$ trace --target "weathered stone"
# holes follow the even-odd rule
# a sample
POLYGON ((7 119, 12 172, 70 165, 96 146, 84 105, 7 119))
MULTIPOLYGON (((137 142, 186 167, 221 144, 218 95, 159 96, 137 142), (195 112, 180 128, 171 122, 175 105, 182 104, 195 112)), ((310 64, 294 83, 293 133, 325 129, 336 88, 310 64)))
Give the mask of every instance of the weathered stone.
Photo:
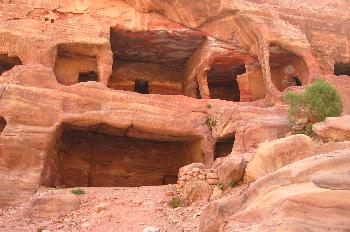
POLYGON ((157 227, 150 226, 146 227, 143 231, 144 232, 158 232, 161 230, 157 227))
POLYGON ((203 169, 201 169, 200 172, 200 174, 206 176, 207 172, 203 169))
POLYGON ((332 228, 332 231, 344 231, 349 227, 350 191, 344 190, 348 188, 348 169, 350 162, 350 150, 348 149, 310 157, 296 162, 290 165, 284 167, 275 172, 269 174, 253 183, 246 189, 236 194, 222 198, 209 204, 207 208, 203 210, 200 219, 200 231, 208 232, 221 231, 246 231, 247 228, 256 228, 256 231, 282 231, 289 230, 298 231, 302 230, 317 231, 326 231, 332 228), (323 222, 315 224, 315 221, 323 222))
POLYGON ((220 176, 216 173, 207 173, 207 174, 206 178, 209 179, 218 179, 219 177, 220 176))
POLYGON ((76 209, 80 206, 80 200, 77 196, 70 193, 65 194, 49 195, 35 195, 30 203, 31 219, 35 221, 40 221, 53 219, 63 213, 67 213, 76 209))
POLYGON ((307 157, 314 154, 309 152, 314 148, 314 145, 311 138, 305 135, 294 135, 291 136, 262 144, 257 150, 255 155, 252 161, 248 163, 247 167, 245 171, 245 181, 251 182, 256 180, 264 176, 277 170, 282 167, 307 157))
MULTIPOLYGON (((327 75, 327 80, 336 86, 343 98, 345 113, 350 114, 350 82, 348 77, 349 49, 349 0, 300 1, 274 0, 227 1, 219 0, 179 0, 175 1, 153 0, 73 1, 3 0, 0 6, 0 207, 15 206, 29 199, 41 184, 48 187, 81 186, 133 186, 171 184, 175 183, 179 168, 193 162, 202 163, 200 168, 210 168, 216 156, 214 143, 221 139, 229 139, 228 153, 254 152, 260 143, 284 137, 291 132, 287 115, 288 106, 274 106, 282 103, 282 91, 299 91, 304 87, 292 86, 311 83, 317 77, 327 75), (208 117, 214 121, 209 126, 204 123, 208 117), (228 101, 212 100, 208 98, 218 98, 228 101)), ((233 205, 227 204, 207 217, 221 213, 227 209, 234 210, 243 204, 242 211, 222 227, 229 231, 250 230, 265 231, 320 231, 325 230, 344 231, 348 228, 348 194, 346 176, 343 169, 319 175, 325 164, 313 173, 313 182, 307 181, 303 185, 293 180, 299 167, 278 174, 274 182, 259 186, 259 180, 250 186, 251 191, 237 198, 233 205), (279 190, 272 190, 277 184, 279 190)), ((282 161, 275 159, 257 166, 266 171, 257 170, 257 178, 317 152, 312 150, 299 155, 283 156, 282 161)), ((336 140, 347 140, 346 120, 329 130, 324 136, 336 140)), ((324 145, 318 150, 337 149, 324 145)), ((130 202, 137 208, 141 202, 130 202)), ((184 178, 179 183, 185 184, 184 178)))
POLYGON ((191 171, 195 168, 199 168, 201 169, 205 167, 206 166, 202 163, 194 163, 190 164, 186 166, 180 168, 179 171, 180 176, 182 176, 189 172, 190 171, 191 171))
POLYGON ((243 157, 227 157, 218 168, 218 170, 219 182, 224 184, 225 186, 229 186, 232 182, 237 183, 243 178, 244 172, 246 166, 246 162, 243 157))
POLYGON ((215 187, 212 194, 210 198, 210 201, 218 200, 219 199, 223 196, 223 190, 222 190, 217 187, 215 187))
POLYGON ((219 183, 219 180, 217 179, 206 179, 207 183, 211 185, 215 185, 219 183))
POLYGON ((108 206, 109 208, 109 203, 102 203, 98 205, 97 204, 94 208, 96 213, 97 212, 98 213, 106 210, 107 208, 108 206))
POLYGON ((345 171, 347 172, 336 173, 326 174, 322 176, 319 176, 313 179, 313 183, 314 183, 320 187, 323 188, 334 190, 346 190, 350 191, 350 171, 345 171))
POLYGON ((350 115, 344 115, 340 117, 333 117, 328 118, 323 122, 317 123, 313 125, 313 130, 320 136, 324 138, 333 139, 331 140, 341 141, 350 140, 350 115))
POLYGON ((181 192, 181 197, 182 201, 186 204, 189 205, 195 202, 208 202, 213 191, 212 187, 205 181, 196 179, 193 179, 186 183, 181 192))
POLYGON ((197 177, 199 174, 199 172, 193 172, 192 175, 192 177, 197 177))

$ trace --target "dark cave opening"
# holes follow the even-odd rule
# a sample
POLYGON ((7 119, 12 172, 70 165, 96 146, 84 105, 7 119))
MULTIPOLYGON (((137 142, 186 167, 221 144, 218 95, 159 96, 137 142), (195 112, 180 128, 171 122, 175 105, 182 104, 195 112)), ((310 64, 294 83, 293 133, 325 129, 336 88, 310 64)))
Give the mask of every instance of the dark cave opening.
POLYGON ((92 71, 91 72, 87 72, 79 73, 78 83, 79 82, 84 82, 93 81, 97 82, 98 80, 98 76, 96 72, 92 71))
POLYGON ((165 33, 163 29, 154 29, 146 32, 142 31, 128 31, 116 28, 110 28, 110 39, 113 55, 113 72, 107 86, 112 89, 137 92, 139 78, 148 82, 148 91, 141 91, 151 94, 174 95, 184 95, 184 87, 186 76, 185 74, 187 62, 190 58, 195 50, 204 41, 204 36, 198 32, 190 32, 178 29, 170 30, 165 33))
POLYGON ((14 66, 18 65, 22 65, 22 61, 18 58, 20 57, 11 57, 5 54, 1 54, 0 57, 0 75, 1 75, 5 72, 11 70, 14 66))
POLYGON ((294 85, 297 86, 302 86, 302 82, 300 80, 297 76, 293 76, 294 85))
POLYGON ((350 64, 342 63, 335 63, 334 68, 334 74, 337 76, 345 75, 350 76, 350 64))
POLYGON ((6 120, 2 117, 0 117, 0 135, 1 135, 7 124, 6 120))
POLYGON ((83 48, 86 48, 86 52, 90 50, 88 45, 82 44, 69 43, 67 44, 59 44, 57 47, 57 55, 54 66, 54 72, 58 83, 62 84, 67 86, 76 84, 80 82, 94 81, 98 82, 97 65, 97 58, 94 56, 83 54, 83 48))
POLYGON ((176 183, 179 168, 196 161, 201 163, 202 153, 199 140, 195 138, 184 138, 180 137, 172 140, 150 140, 142 138, 133 138, 124 136, 116 129, 110 127, 80 128, 65 126, 55 146, 54 164, 46 168, 51 177, 43 181, 43 186, 55 187, 59 186, 68 187, 131 187, 172 184, 176 183))
POLYGON ((135 82, 135 92, 142 94, 149 94, 149 82, 148 80, 138 79, 135 82))
POLYGON ((215 144, 215 159, 217 158, 224 157, 228 156, 232 151, 233 145, 234 145, 235 139, 234 137, 226 137, 228 138, 219 139, 215 144))
POLYGON ((213 65, 207 74, 208 82, 208 86, 210 94, 210 99, 219 99, 223 100, 239 102, 240 100, 240 91, 239 86, 237 80, 237 76, 242 74, 246 72, 245 65, 243 64, 229 67, 225 64, 226 65, 213 65))

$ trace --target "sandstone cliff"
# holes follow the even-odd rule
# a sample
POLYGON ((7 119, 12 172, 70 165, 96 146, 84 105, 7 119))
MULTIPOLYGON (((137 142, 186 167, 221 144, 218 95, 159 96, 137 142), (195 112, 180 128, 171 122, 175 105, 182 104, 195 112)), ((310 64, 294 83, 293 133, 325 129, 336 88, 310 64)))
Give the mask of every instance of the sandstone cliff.
MULTIPOLYGON (((131 215, 136 207, 140 216, 145 214, 145 209, 154 210, 151 222, 170 231, 311 231, 346 231, 349 227, 349 144, 344 140, 349 140, 350 86, 350 2, 346 0, 238 0, 173 0, 58 0, 0 0, 0 210, 0 222, 0 230, 36 230, 40 221, 53 220, 63 211, 81 212, 81 217, 72 216, 70 223, 53 221, 42 225, 51 229, 111 231, 119 224, 110 224, 119 210, 131 215), (302 91, 306 85, 319 78, 325 79, 337 88, 344 101, 344 117, 331 118, 313 127, 318 137, 312 139, 305 136, 288 137, 291 131, 283 95, 287 91, 302 91), (171 211, 165 201, 179 192, 186 204, 193 204, 190 208, 171 211), (145 197, 138 190, 149 191, 151 196, 161 198, 166 195, 165 200, 148 204, 134 202, 133 193, 141 202, 145 197), (87 197, 72 197, 69 188, 87 188, 87 197), (170 218, 182 217, 184 223, 159 221, 163 213, 170 218), (88 218, 99 225, 81 226, 86 222, 81 218, 88 218), (130 203, 116 202, 116 198, 129 199, 130 203), (23 217, 34 222, 15 223, 23 217), (96 210, 95 214, 89 215, 90 210, 96 210)), ((134 220, 121 215, 122 231, 139 231, 145 224, 134 226, 134 220)))

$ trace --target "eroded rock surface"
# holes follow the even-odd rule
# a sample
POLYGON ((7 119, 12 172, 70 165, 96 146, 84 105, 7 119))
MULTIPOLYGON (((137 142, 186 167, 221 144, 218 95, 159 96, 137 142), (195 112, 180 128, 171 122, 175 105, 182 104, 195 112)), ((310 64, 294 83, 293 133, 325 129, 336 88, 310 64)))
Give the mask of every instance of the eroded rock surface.
POLYGON ((7 231, 39 230, 98 231, 141 231, 149 226, 164 231, 291 231, 345 231, 349 226, 349 142, 341 142, 349 139, 349 116, 327 120, 314 126, 314 130, 329 143, 299 135, 285 138, 291 130, 288 118, 288 106, 283 105, 282 95, 287 91, 301 91, 316 78, 325 78, 339 90, 344 102, 344 114, 350 114, 350 74, 350 27, 349 0, 266 1, 262 0, 178 0, 174 1, 152 0, 52 1, 0 0, 0 230, 7 231), (168 201, 177 193, 183 194, 183 201, 192 207, 175 209, 169 208, 168 201), (65 187, 84 187, 89 194, 82 198, 82 205, 65 187), (56 189, 43 194, 37 193, 41 185, 56 189), (244 173, 251 184, 247 185, 242 180, 244 173), (47 220, 47 225, 33 222, 47 220), (201 228, 197 226, 201 214, 201 228))
POLYGON ((261 144, 257 150, 255 155, 253 159, 247 166, 245 176, 246 181, 253 182, 258 179, 268 174, 276 171, 282 167, 295 162, 303 159, 313 154, 311 151, 313 150, 314 146, 313 142, 311 138, 305 135, 294 135, 292 136, 261 144))
POLYGON ((308 158, 289 165, 258 180, 237 195, 233 195, 211 203, 203 212, 201 216, 201 224, 200 231, 219 231, 219 227, 223 231, 281 231, 285 230, 300 231, 308 230, 317 231, 326 231, 330 228, 335 231, 345 231, 350 225, 348 220, 350 209, 349 196, 350 192, 345 188, 348 177, 347 173, 350 160, 349 149, 333 152, 308 158), (314 184, 314 180, 324 183, 324 187, 314 184), (335 173, 339 173, 330 179, 324 177, 335 173), (325 187, 331 185, 332 183, 339 188, 325 187))
POLYGON ((53 195, 47 194, 38 194, 33 197, 30 204, 31 212, 31 220, 36 221, 42 221, 49 220, 77 209, 81 205, 81 201, 78 196, 69 193, 65 194, 61 194, 53 195))
POLYGON ((345 116, 334 118, 328 118, 323 122, 318 123, 313 126, 313 130, 320 136, 324 138, 333 140, 338 141, 343 141, 350 140, 350 115, 343 115, 345 116))
MULTIPOLYGON (((126 157, 119 162, 107 154, 113 153, 113 149, 106 150, 109 141, 132 138, 148 141, 167 141, 174 144, 183 143, 186 147, 181 160, 177 152, 177 160, 167 167, 177 170, 186 163, 199 162, 209 165, 213 162, 215 152, 213 145, 215 140, 211 130, 206 123, 206 118, 211 117, 218 121, 218 127, 226 121, 236 125, 238 131, 248 130, 255 125, 254 121, 257 114, 267 117, 272 114, 286 122, 286 107, 279 107, 262 109, 251 104, 241 105, 231 102, 200 100, 182 96, 143 95, 121 91, 113 91, 96 82, 81 83, 71 86, 62 86, 57 83, 51 69, 37 65, 21 65, 1 76, 0 83, 5 89, 2 96, 0 113, 6 120, 6 127, 1 134, 2 138, 1 177, 3 183, 0 187, 0 201, 2 206, 11 205, 32 195, 40 184, 49 187, 69 185, 92 186, 111 186, 120 181, 124 180, 127 186, 141 184, 134 177, 145 175, 150 184, 155 183, 159 184, 176 182, 177 171, 172 172, 168 169, 164 169, 165 173, 156 174, 157 166, 166 161, 157 157, 161 154, 161 149, 153 154, 148 160, 157 160, 157 164, 151 161, 146 169, 135 166, 128 170, 128 164, 139 153, 131 154, 129 149, 126 157), (104 156, 97 159, 87 160, 92 147, 82 145, 89 141, 94 141, 94 152, 104 152, 104 156), (72 141, 66 136, 66 132, 73 131, 83 132, 72 148, 66 141, 72 141), (76 156, 61 156, 61 161, 57 161, 57 151, 72 151, 73 147, 76 151, 76 156), (113 165, 122 164, 117 172, 112 171, 113 165), (245 117, 236 118, 236 111, 242 112, 245 117), (216 112, 222 112, 226 117, 221 116, 216 112), (212 105, 211 109, 206 108, 208 104, 212 105), (93 177, 89 182, 88 175, 93 177), (74 168, 78 164, 80 165, 78 169, 74 168), (91 165, 96 168, 90 170, 91 165)), ((245 144, 246 137, 237 139, 237 143, 245 144)), ((282 130, 284 125, 280 125, 276 130, 282 130)), ((137 150, 133 152, 146 152, 146 150, 137 150)), ((143 160, 139 165, 147 165, 143 160)), ((181 150, 181 146, 175 146, 181 150)))
POLYGON ((195 202, 205 202, 209 201, 210 197, 212 194, 213 190, 211 186, 207 181, 203 180, 196 179, 192 179, 185 184, 181 192, 181 198, 184 204, 190 205, 195 202))

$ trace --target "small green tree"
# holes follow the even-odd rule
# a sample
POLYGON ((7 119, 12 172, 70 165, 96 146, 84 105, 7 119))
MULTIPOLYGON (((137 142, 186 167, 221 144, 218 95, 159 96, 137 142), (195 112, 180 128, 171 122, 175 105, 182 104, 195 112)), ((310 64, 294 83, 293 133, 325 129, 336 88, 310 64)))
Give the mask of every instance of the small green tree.
POLYGON ((306 88, 304 92, 300 94, 292 92, 287 92, 285 96, 286 101, 290 104, 289 112, 289 116, 292 127, 294 133, 298 134, 302 133, 303 134, 312 135, 312 125, 317 122, 324 121, 326 117, 335 117, 340 116, 343 110, 343 106, 340 95, 335 88, 324 80, 315 80, 311 85, 306 88))

